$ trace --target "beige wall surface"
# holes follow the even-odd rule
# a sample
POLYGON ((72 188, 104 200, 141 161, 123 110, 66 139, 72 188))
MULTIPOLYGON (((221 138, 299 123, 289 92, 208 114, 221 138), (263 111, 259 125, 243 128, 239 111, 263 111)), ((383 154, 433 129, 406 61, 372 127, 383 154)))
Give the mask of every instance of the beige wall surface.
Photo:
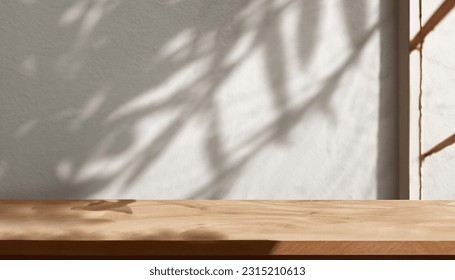
MULTIPOLYGON (((274 1, 160 0, 78 0, 68 1, 22 0, 18 1, 0 1, 0 198, 40 199, 45 198, 226 199, 389 199, 397 197, 397 93, 395 0, 278 0, 274 1)), ((438 68, 450 67, 439 63, 438 68)))

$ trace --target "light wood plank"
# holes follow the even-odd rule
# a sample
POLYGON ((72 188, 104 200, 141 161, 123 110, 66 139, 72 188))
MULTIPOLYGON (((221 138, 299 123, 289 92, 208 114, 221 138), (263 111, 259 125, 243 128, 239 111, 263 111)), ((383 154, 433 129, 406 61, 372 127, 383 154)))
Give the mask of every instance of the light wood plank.
POLYGON ((218 241, 229 240, 318 241, 455 241, 455 202, 445 201, 141 201, 0 201, 0 240, 92 240, 96 241, 119 240, 174 240, 187 241, 210 240, 218 241))
POLYGON ((293 256, 300 258, 312 258, 332 256, 345 257, 359 256, 373 258, 388 256, 455 256, 455 202, 445 201, 137 201, 133 200, 111 201, 0 201, 0 258, 159 258, 181 258, 228 257, 275 258, 293 256))

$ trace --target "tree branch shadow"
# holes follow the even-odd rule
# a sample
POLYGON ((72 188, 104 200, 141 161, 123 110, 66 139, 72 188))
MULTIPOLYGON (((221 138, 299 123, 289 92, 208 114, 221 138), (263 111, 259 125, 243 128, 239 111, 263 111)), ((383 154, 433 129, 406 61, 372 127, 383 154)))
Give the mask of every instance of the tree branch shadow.
POLYGON ((367 29, 365 0, 343 2, 345 23, 354 51, 323 83, 317 93, 300 104, 293 103, 288 83, 290 73, 282 26, 284 10, 297 7, 297 25, 301 30, 295 43, 300 65, 307 72, 317 51, 323 5, 314 0, 262 1, 135 1, 133 5, 125 1, 106 0, 102 1, 79 0, 25 5, 17 1, 8 3, 0 14, 1 34, 6 43, 1 57, 7 57, 7 67, 0 72, 8 84, 2 92, 0 107, 0 159, 7 171, 0 181, 6 187, 0 193, 3 198, 82 198, 93 197, 115 186, 111 193, 128 193, 128 188, 157 164, 179 140, 181 136, 195 121, 203 127, 202 153, 210 172, 209 179, 184 196, 193 199, 224 199, 250 162, 267 147, 273 144, 285 145, 290 134, 310 110, 317 110, 327 117, 337 118, 330 101, 345 72, 355 64, 363 47, 378 29, 378 25, 367 29), (237 146, 237 150, 248 149, 241 157, 233 158, 223 135, 223 113, 218 100, 224 85, 238 73, 240 66, 258 51, 262 50, 269 100, 275 115, 273 120, 237 146), (23 37, 10 27, 11 23, 35 37, 23 37), (154 128, 153 133, 145 129, 151 122, 154 128), (23 73, 16 73, 17 63, 23 73))

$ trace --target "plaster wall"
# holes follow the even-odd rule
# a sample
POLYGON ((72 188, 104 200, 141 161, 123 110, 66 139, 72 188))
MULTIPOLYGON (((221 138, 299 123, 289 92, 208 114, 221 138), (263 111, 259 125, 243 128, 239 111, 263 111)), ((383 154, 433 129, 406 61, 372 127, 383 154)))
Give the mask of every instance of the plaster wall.
POLYGON ((11 1, 0 1, 0 198, 36 199, 119 198, 148 199, 391 199, 397 197, 397 97, 395 0, 293 0, 269 1, 165 0, 147 1, 93 0, 59 1, 33 0, 11 1))
MULTIPOLYGON (((422 111, 422 152, 427 153, 437 146, 442 144, 445 148, 427 157, 422 164, 422 199, 428 200, 443 199, 455 199, 455 189, 454 185, 455 179, 455 149, 453 137, 455 133, 455 54, 454 50, 455 42, 455 10, 451 10, 425 39, 423 46, 422 79, 423 106, 422 111)), ((445 1, 439 0, 423 0, 422 13, 424 24, 430 18, 445 1)))

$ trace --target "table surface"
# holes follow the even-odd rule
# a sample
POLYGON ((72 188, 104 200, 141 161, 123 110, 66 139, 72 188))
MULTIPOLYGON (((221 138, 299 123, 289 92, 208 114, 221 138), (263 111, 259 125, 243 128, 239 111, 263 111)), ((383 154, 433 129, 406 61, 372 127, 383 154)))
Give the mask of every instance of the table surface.
POLYGON ((179 255, 368 255, 455 255, 455 201, 146 201, 124 200, 40 201, 0 201, 0 256, 44 255, 117 256, 134 255, 138 256, 179 255))

